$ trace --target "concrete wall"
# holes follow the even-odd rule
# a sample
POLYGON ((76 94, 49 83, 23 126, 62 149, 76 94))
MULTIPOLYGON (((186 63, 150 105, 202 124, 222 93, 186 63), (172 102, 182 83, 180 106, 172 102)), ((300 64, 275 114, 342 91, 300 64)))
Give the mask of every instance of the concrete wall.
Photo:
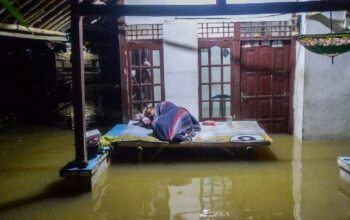
MULTIPOLYGON (((325 139, 350 139, 350 72, 350 54, 348 53, 337 56, 333 66, 330 58, 325 56, 315 54, 305 50, 304 72, 302 66, 302 62, 299 62, 299 67, 296 72, 296 89, 295 118, 296 120, 295 125, 296 135, 300 136, 300 122, 302 125, 302 139, 306 140, 325 139), (304 89, 304 98, 302 98, 302 86, 304 89), (302 116, 302 122, 299 121, 302 116), (304 79, 304 86, 302 82, 304 79)), ((305 33, 309 34, 330 33, 327 20, 319 18, 327 18, 329 13, 325 13, 312 18, 307 18, 305 22, 305 33)), ((344 12, 333 13, 334 20, 343 20, 345 15, 344 12)))
POLYGON ((187 108, 197 119, 199 114, 198 97, 198 48, 197 29, 197 25, 192 23, 170 23, 168 24, 164 24, 163 29, 164 69, 165 95, 165 99, 187 108))

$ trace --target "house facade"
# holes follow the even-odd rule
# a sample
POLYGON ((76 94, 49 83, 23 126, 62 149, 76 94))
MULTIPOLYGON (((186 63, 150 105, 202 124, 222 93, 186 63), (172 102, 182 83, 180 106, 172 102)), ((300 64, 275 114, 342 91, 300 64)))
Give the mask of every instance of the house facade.
MULTIPOLYGON (((324 74, 325 78, 336 80, 328 74, 335 71, 347 78, 345 54, 336 59, 336 65, 332 65, 329 58, 314 54, 304 50, 295 40, 294 34, 329 33, 329 27, 320 21, 317 14, 305 15, 278 14, 273 15, 195 17, 124 17, 120 22, 121 67, 123 114, 125 122, 147 107, 164 100, 171 101, 186 108, 200 120, 224 120, 229 115, 235 120, 257 120, 264 129, 272 133, 294 133, 297 137, 305 139, 320 139, 349 138, 350 126, 342 120, 348 117, 344 111, 350 104, 343 101, 340 105, 341 94, 336 93, 343 88, 342 94, 349 90, 333 81, 331 85, 320 78, 316 74, 324 74), (342 118, 320 110, 324 107, 329 108, 329 102, 320 103, 317 99, 330 96, 339 100, 334 104, 338 105, 342 118), (317 96, 319 87, 326 86, 325 82, 328 86, 317 96), (336 122, 331 129, 326 127, 330 124, 329 120, 336 122), (333 97, 332 92, 339 95, 333 97), (309 80, 315 74, 316 78, 309 80)), ((125 4, 174 4, 174 1, 131 1, 125 1, 125 4)), ((341 23, 345 21, 345 12, 335 12, 334 19, 341 23)), ((198 1, 198 4, 208 4, 208 1, 198 1)), ((180 5, 187 2, 175 1, 180 5)), ((324 12, 325 20, 329 19, 324 12)))

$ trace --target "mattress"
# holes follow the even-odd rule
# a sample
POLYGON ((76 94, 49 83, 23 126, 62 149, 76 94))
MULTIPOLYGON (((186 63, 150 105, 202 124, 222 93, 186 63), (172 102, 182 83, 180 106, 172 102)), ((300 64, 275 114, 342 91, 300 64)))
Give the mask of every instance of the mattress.
POLYGON ((101 140, 102 145, 107 145, 112 143, 116 143, 120 146, 146 145, 150 146, 165 145, 179 146, 212 145, 210 146, 219 145, 244 146, 251 145, 270 145, 273 141, 264 130, 260 127, 256 121, 234 121, 230 123, 222 122, 216 122, 215 126, 208 126, 201 124, 201 131, 196 133, 192 140, 179 143, 170 143, 159 140, 153 136, 153 131, 136 125, 136 121, 131 121, 127 124, 118 124, 104 135, 101 140))

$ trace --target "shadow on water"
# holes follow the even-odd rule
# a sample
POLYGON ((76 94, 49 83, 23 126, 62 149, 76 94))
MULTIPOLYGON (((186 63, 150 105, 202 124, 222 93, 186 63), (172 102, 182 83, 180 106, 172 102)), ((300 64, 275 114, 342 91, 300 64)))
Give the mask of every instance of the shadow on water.
POLYGON ((23 198, 12 201, 6 203, 0 204, 0 211, 6 211, 4 210, 14 209, 23 206, 48 199, 55 198, 60 198, 77 197, 85 193, 86 193, 86 189, 73 188, 63 179, 53 182, 45 188, 43 192, 38 194, 23 198))
MULTIPOLYGON (((252 149, 252 151, 248 151, 244 149, 240 149, 230 150, 230 153, 225 150, 220 148, 216 149, 210 148, 191 148, 187 149, 183 148, 165 148, 159 152, 159 148, 144 148, 142 154, 142 162, 149 163, 190 163, 211 162, 250 161, 274 161, 278 160, 275 154, 268 148, 252 149)), ((112 159, 112 163, 118 164, 119 163, 135 163, 140 162, 138 156, 138 152, 137 148, 114 148, 112 159)))

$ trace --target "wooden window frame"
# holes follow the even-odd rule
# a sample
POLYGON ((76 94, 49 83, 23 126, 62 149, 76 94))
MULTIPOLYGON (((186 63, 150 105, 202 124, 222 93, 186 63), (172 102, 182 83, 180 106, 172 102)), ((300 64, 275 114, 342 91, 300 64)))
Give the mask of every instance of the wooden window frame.
MULTIPOLYGON (((126 104, 128 105, 128 119, 133 119, 135 115, 133 113, 133 108, 134 104, 138 104, 141 106, 146 103, 150 103, 154 105, 159 102, 164 101, 165 97, 164 78, 164 67, 163 48, 163 44, 162 40, 134 40, 126 42, 126 57, 127 67, 128 89, 128 99, 126 104), (159 66, 150 66, 151 72, 151 83, 143 83, 141 82, 137 85, 132 83, 131 74, 131 70, 135 68, 141 72, 144 67, 141 65, 137 66, 133 67, 131 65, 131 59, 130 55, 132 50, 140 50, 144 48, 152 51, 155 50, 159 50, 160 62, 159 66), (142 88, 151 87, 151 100, 143 100, 141 95, 140 100, 134 101, 133 98, 133 87, 138 87, 142 93, 142 88), (155 84, 153 80, 153 69, 160 69, 160 78, 161 82, 155 84), (154 100, 154 86, 161 86, 161 100, 154 100)), ((141 64, 141 60, 138 62, 141 64)), ((138 58, 141 59, 141 56, 138 58)))
POLYGON ((223 114, 224 109, 223 108, 223 103, 226 102, 223 98, 217 101, 213 101, 211 96, 212 92, 211 85, 221 85, 221 94, 223 94, 224 85, 230 85, 230 92, 231 96, 229 101, 231 106, 230 110, 229 115, 233 115, 233 110, 232 106, 233 100, 233 91, 232 87, 233 73, 233 60, 234 62, 233 40, 224 38, 225 39, 219 38, 210 38, 210 40, 202 39, 199 40, 198 55, 198 60, 199 74, 198 78, 199 86, 198 91, 199 97, 198 101, 199 107, 199 120, 213 120, 220 121, 225 119, 225 116, 223 114), (221 48, 221 52, 225 48, 230 48, 230 64, 223 64, 223 56, 220 57, 222 63, 213 65, 211 63, 211 52, 210 48, 214 47, 217 46, 221 48), (211 77, 211 67, 220 67, 221 71, 221 78, 220 82, 212 82, 211 77), (213 110, 212 109, 212 103, 219 102, 221 110, 220 115, 223 117, 212 117, 213 110), (209 49, 208 54, 208 65, 201 65, 201 49, 209 49), (230 67, 230 82, 223 82, 223 68, 228 66, 230 67), (209 103, 209 117, 203 117, 202 112, 202 105, 203 101, 209 103), (209 93, 209 100, 202 100, 202 85, 208 85, 209 93), (202 83, 202 67, 208 67, 208 83, 202 83))

